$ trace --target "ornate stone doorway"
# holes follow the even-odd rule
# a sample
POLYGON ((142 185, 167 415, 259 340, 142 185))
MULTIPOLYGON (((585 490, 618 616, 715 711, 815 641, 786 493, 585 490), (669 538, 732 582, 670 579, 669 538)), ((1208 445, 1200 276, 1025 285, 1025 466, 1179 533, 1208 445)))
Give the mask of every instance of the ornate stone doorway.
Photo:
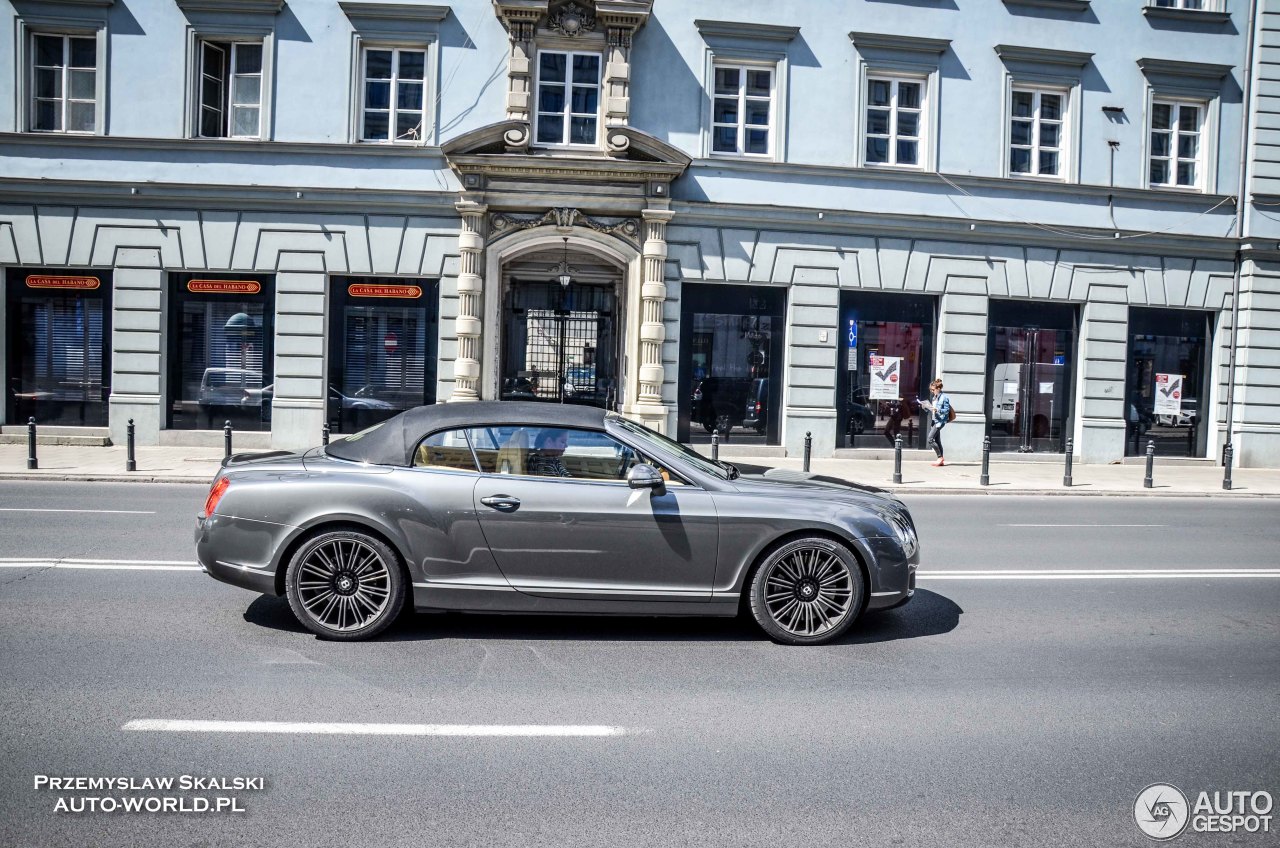
POLYGON ((499 396, 505 400, 530 400, 583 404, 613 409, 619 405, 623 326, 620 291, 623 271, 586 253, 569 250, 567 245, 560 250, 548 248, 510 262, 504 267, 499 362, 499 396))

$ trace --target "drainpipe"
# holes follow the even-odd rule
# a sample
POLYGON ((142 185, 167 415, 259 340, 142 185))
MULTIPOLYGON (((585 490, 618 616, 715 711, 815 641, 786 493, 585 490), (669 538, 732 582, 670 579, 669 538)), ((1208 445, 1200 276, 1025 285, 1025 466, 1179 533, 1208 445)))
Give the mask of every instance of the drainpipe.
POLYGON ((1253 79, 1253 59, 1256 31, 1258 0, 1251 0, 1247 27, 1248 36, 1246 46, 1242 125, 1240 146, 1239 179, 1236 201, 1235 251, 1231 317, 1231 330, 1227 395, 1226 435, 1224 447, 1231 446, 1233 454, 1235 389, 1239 330, 1239 303, 1243 260, 1241 247, 1244 234, 1244 224, 1249 172, 1249 148, 1251 124, 1251 102, 1253 79))

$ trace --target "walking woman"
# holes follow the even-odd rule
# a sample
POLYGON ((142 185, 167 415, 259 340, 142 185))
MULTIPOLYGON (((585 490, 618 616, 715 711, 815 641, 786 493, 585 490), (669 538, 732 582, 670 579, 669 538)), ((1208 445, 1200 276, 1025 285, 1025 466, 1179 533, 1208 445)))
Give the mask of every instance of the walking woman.
POLYGON ((949 398, 943 391, 943 381, 936 378, 930 383, 931 400, 922 405, 931 411, 930 422, 930 427, 927 444, 934 450, 937 456, 937 460, 931 464, 935 466, 946 466, 941 436, 942 429, 956 417, 949 398))

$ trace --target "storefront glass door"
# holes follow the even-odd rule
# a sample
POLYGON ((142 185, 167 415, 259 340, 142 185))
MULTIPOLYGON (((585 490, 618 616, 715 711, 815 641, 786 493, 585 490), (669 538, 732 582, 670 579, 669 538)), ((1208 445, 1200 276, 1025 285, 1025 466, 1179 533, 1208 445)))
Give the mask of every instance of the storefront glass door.
POLYGON ((987 401, 987 428, 992 450, 1000 452, 1063 452, 1072 419, 1074 396, 1075 307, 1068 305, 991 300, 989 316, 987 401))
POLYGON ((927 386, 932 377, 936 299, 927 296, 874 292, 846 291, 841 293, 841 325, 837 355, 837 445, 841 447, 872 448, 892 446, 900 434, 905 448, 923 448, 927 432, 927 418, 918 400, 927 396, 927 386), (876 381, 877 391, 872 391, 873 371, 883 371, 886 360, 892 366, 898 360, 889 379, 876 381))
POLYGON ((504 314, 501 388, 502 400, 537 400, 591 405, 611 409, 617 406, 618 318, 615 286, 573 283, 565 287, 556 282, 513 280, 507 293, 504 314))
POLYGON ((7 279, 7 424, 24 424, 32 417, 39 424, 71 426, 107 426, 110 367, 109 362, 110 272, 25 269, 10 269, 7 279))
POLYGON ((1126 455, 1135 456, 1145 454, 1148 441, 1154 441, 1157 454, 1163 456, 1203 456, 1205 452, 1207 388, 1210 324, 1209 313, 1172 309, 1130 308, 1126 403, 1126 455))
POLYGON ((709 443, 712 434, 718 432, 723 443, 778 444, 780 439, 783 346, 785 331, 785 290, 756 286, 687 284, 682 287, 678 438, 685 443, 709 443))

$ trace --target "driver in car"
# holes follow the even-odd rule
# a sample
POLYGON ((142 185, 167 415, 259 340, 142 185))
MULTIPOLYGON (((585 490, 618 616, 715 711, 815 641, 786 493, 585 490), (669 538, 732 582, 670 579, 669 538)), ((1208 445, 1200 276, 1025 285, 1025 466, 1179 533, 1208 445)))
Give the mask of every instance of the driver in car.
POLYGON ((567 448, 568 434, 565 430, 551 429, 542 429, 535 440, 534 448, 530 451, 526 464, 526 473, 535 476, 566 477, 572 476, 561 460, 561 458, 567 448))

